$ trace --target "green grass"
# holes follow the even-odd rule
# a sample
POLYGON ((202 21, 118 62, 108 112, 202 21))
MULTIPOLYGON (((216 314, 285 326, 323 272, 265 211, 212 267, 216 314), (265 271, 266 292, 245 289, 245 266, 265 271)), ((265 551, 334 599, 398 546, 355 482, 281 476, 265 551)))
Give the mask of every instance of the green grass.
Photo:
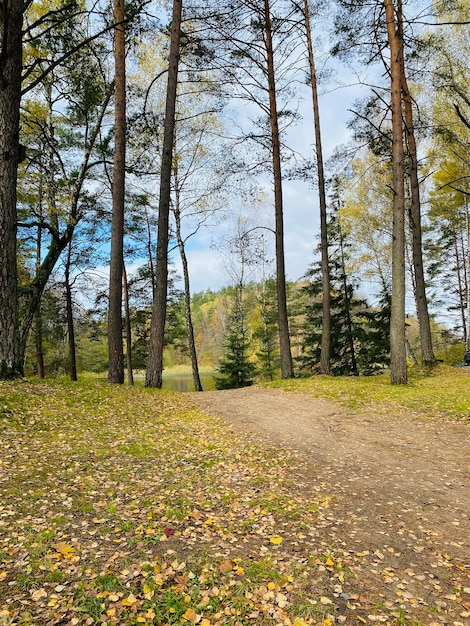
POLYGON ((467 419, 470 415, 470 374, 466 369, 441 366, 431 369, 410 369, 408 385, 391 385, 389 375, 382 375, 367 377, 339 377, 317 376, 300 379, 276 381, 264 385, 290 391, 308 393, 316 397, 333 400, 347 407, 359 410, 372 409, 386 412, 407 410, 432 417, 441 417, 467 419))

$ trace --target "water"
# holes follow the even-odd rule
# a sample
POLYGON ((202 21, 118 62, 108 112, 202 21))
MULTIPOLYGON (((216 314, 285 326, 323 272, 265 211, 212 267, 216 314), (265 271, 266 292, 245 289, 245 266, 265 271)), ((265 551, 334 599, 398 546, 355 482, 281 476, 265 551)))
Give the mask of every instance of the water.
MULTIPOLYGON (((167 390, 183 392, 187 392, 194 391, 194 387, 192 375, 191 373, 175 374, 167 374, 163 373, 163 381, 162 388, 167 390)), ((214 390, 215 386, 214 375, 210 373, 200 373, 201 383, 204 391, 214 390)))

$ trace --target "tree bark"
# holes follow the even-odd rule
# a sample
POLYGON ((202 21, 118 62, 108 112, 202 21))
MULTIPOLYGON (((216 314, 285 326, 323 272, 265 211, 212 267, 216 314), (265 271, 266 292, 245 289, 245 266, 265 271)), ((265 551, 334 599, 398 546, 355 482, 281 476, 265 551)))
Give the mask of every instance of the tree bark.
POLYGON ((276 271, 278 316, 280 351, 281 376, 285 379, 294 377, 289 330, 287 307, 284 243, 282 180, 280 145, 274 64, 274 56, 272 36, 272 29, 269 0, 264 1, 264 23, 267 60, 267 72, 269 95, 269 101, 271 136, 274 188, 275 226, 276 271))
MULTIPOLYGON (((179 203, 177 199, 174 212, 176 227, 176 235, 182 263, 184 284, 184 294, 185 316, 188 338, 189 348, 192 370, 193 382, 195 391, 203 391, 199 373, 197 356, 191 310, 191 302, 190 285, 188 264, 184 242, 181 233, 181 218, 180 211, 178 207, 179 203)), ((178 190, 175 194, 178 195, 178 190)))
POLYGON ((43 342, 43 324, 41 308, 40 305, 37 309, 34 322, 34 337, 36 356, 36 374, 39 379, 44 379, 45 377, 44 357, 43 342))
POLYGON ((397 0, 397 22, 395 18, 395 9, 393 0, 384 0, 388 40, 390 52, 391 99, 392 117, 392 158, 393 180, 393 231, 392 254, 392 288, 390 329, 391 367, 391 383, 396 384, 407 384, 406 346, 405 341, 405 201, 404 166, 403 125, 402 116, 401 73, 403 50, 403 40, 396 25, 401 21, 401 0, 397 0))
MULTIPOLYGON (((38 305, 35 316, 34 331, 34 335, 36 354, 36 374, 39 379, 45 379, 43 339, 43 323, 41 309, 40 305, 38 305)), ((39 225, 37 230, 36 253, 36 273, 40 267, 42 250, 42 229, 39 225)), ((41 222, 42 220, 42 182, 40 179, 39 215, 41 222)))
POLYGON ((330 335, 331 319, 331 308, 329 262, 327 220, 326 187, 325 182, 322 145, 317 81, 309 12, 308 0, 304 0, 304 13, 311 86, 315 135, 315 145, 319 196, 320 218, 321 256, 322 286, 322 332, 320 366, 320 373, 328 375, 330 371, 330 352, 331 340, 330 335))
POLYGON ((124 361, 122 327, 122 286, 124 223, 126 131, 126 70, 125 55, 124 0, 114 0, 114 17, 116 25, 114 43, 115 77, 115 136, 112 193, 112 224, 110 270, 108 322, 108 353, 109 357, 108 382, 122 384, 124 380, 124 361))
POLYGON ((169 64, 164 129, 160 183, 157 246, 156 279, 150 334, 149 353, 146 375, 145 386, 162 388, 164 335, 166 320, 168 285, 168 258, 169 224, 172 165, 178 77, 178 71, 180 55, 181 22, 182 16, 182 0, 173 0, 173 11, 170 44, 169 64))
POLYGON ((465 261, 465 252, 462 244, 462 254, 459 248, 459 243, 456 232, 453 235, 453 241, 455 264, 455 269, 457 280, 458 289, 459 311, 461 319, 465 345, 467 349, 469 339, 468 335, 466 313, 466 304, 468 297, 468 291, 467 269, 465 261))
MULTIPOLYGON (((432 341, 432 337, 426 292, 422 250, 421 206, 418 170, 417 149, 414 129, 412 100, 407 81, 405 70, 404 55, 401 56, 402 94, 404 107, 405 133, 409 163, 409 170, 411 194, 410 219, 410 225, 412 236, 412 253, 415 278, 415 296, 421 344, 422 361, 424 365, 433 365, 436 361, 432 341)), ((401 21, 398 26, 402 40, 403 38, 403 27, 401 21)))
POLYGON ((0 76, 0 379, 19 378, 23 373, 23 362, 20 352, 20 336, 18 324, 18 282, 16 260, 17 213, 16 194, 18 164, 20 157, 19 135, 21 88, 22 54, 22 31, 24 4, 21 0, 11 0, 2 4, 1 37, 0 76))
POLYGON ((69 354, 69 372, 71 381, 78 381, 77 372, 76 350, 75 337, 75 332, 73 316, 73 308, 72 289, 70 279, 71 253, 71 241, 69 245, 65 269, 66 308, 69 354))
POLYGON ((132 355, 132 334, 130 310, 127 274, 125 263, 123 263, 122 272, 122 279, 123 293, 125 316, 126 338, 126 353, 127 377, 128 385, 134 385, 132 355))

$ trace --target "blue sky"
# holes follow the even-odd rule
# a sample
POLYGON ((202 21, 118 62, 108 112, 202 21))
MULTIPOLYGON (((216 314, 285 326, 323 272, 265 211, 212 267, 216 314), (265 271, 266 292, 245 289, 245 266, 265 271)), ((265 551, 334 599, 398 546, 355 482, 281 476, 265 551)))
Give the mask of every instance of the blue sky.
MULTIPOLYGON (((289 280, 300 278, 306 271, 314 259, 313 251, 318 242, 319 224, 318 191, 304 182, 285 180, 283 185, 286 275, 289 280)), ((223 255, 211 245, 220 238, 222 228, 219 224, 216 228, 202 228, 188 246, 187 253, 189 261, 191 284, 191 291, 202 291, 210 288, 216 290, 231 282, 224 267, 223 255)), ((346 122, 352 117, 348 110, 362 91, 357 85, 349 87, 338 87, 333 90, 320 95, 320 111, 325 159, 331 156, 336 147, 347 142, 351 136, 346 122)), ((302 120, 289 130, 288 142, 290 146, 306 157, 313 157, 313 131, 312 107, 309 92, 305 90, 304 99, 299 103, 302 120)), ((267 196, 265 211, 275 212, 272 206, 272 182, 268 179, 264 178, 259 181, 267 196)), ((181 275, 181 263, 176 250, 172 256, 176 268, 181 275)), ((342 79, 345 84, 350 78, 345 70, 342 79)))

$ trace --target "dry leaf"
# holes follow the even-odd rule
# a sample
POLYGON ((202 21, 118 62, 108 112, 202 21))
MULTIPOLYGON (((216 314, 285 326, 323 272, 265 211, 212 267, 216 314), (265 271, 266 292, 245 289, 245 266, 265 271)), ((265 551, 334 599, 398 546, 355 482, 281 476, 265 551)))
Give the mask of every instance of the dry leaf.
POLYGON ((47 593, 45 589, 41 588, 36 590, 31 590, 30 592, 32 600, 36 602, 40 600, 41 598, 46 597, 47 597, 47 593))
POLYGON ((279 536, 271 536, 270 538, 270 542, 274 545, 279 545, 282 543, 283 539, 279 536))

